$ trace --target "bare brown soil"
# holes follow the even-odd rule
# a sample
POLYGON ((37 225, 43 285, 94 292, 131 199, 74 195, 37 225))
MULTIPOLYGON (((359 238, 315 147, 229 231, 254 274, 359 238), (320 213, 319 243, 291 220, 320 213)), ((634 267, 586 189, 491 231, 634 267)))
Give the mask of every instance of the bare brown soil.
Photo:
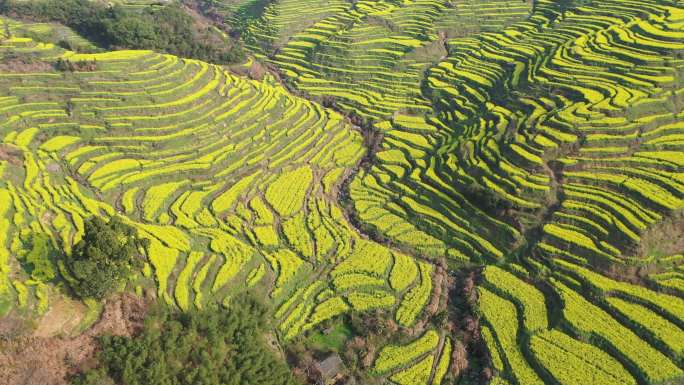
POLYGON ((0 339, 0 385, 68 385, 68 378, 79 370, 91 366, 97 347, 96 337, 102 335, 113 335, 132 336, 141 330, 148 304, 145 300, 129 294, 124 294, 107 301, 99 321, 91 328, 76 337, 65 337, 50 335, 61 326, 43 326, 51 320, 65 327, 64 322, 70 322, 70 317, 59 312, 73 311, 72 307, 57 304, 48 312, 34 332, 27 335, 11 336, 0 339))
POLYGON ((0 62, 0 72, 5 73, 24 73, 47 72, 54 70, 53 64, 37 60, 27 61, 22 58, 12 58, 10 59, 6 59, 0 62))
POLYGON ((608 277, 633 284, 649 286, 648 276, 652 274, 663 272, 672 267, 670 263, 662 263, 661 258, 675 255, 684 254, 684 212, 680 212, 654 225, 641 234, 641 241, 637 247, 633 250, 633 258, 644 260, 644 264, 632 265, 627 265, 613 264, 603 271, 608 277))
POLYGON ((56 301, 38 322, 38 324, 33 334, 34 337, 48 338, 63 335, 70 335, 78 326, 83 319, 87 309, 82 302, 65 298, 56 301))
MULTIPOLYGON (((13 165, 18 166, 23 166, 23 155, 21 150, 12 146, 4 144, 0 144, 0 159, 8 162, 13 165)), ((0 72, 2 71, 0 68, 0 72)))
POLYGON ((642 257, 657 256, 666 256, 684 253, 684 213, 678 213, 680 214, 664 221, 660 222, 649 229, 642 235, 641 243, 637 254, 642 257))

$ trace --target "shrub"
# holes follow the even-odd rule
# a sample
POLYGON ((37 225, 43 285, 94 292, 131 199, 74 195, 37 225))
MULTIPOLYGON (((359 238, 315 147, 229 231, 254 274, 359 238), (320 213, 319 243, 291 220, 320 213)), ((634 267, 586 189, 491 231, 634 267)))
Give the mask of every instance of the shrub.
POLYGON ((32 279, 43 282, 50 281, 55 278, 56 274, 53 263, 50 258, 54 251, 50 242, 50 238, 44 234, 37 234, 32 239, 32 247, 30 251, 26 256, 26 262, 29 268, 32 279))

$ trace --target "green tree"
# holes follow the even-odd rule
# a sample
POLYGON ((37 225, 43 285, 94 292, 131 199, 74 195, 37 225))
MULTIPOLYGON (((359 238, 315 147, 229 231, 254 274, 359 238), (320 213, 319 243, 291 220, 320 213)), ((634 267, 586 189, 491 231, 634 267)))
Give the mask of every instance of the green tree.
POLYGON ((41 22, 58 22, 70 27, 91 41, 106 48, 149 49, 166 52, 183 57, 190 57, 210 62, 219 63, 237 62, 245 59, 245 54, 239 41, 226 37, 215 28, 209 28, 206 23, 193 18, 182 5, 173 2, 159 7, 145 7, 141 9, 129 9, 120 5, 113 5, 87 0, 38 0, 32 1, 0 0, 0 14, 41 22))
POLYGON ((171 312, 166 308, 159 308, 147 315, 143 331, 135 337, 115 336, 105 336, 100 338, 99 366, 79 375, 72 381, 72 385, 99 385, 112 383, 128 385, 296 385, 288 366, 275 356, 262 338, 270 326, 263 306, 250 296, 241 295, 232 299, 228 309, 217 308, 185 313, 171 312))
POLYGON ((135 48, 163 48, 162 44, 156 41, 158 37, 154 28, 154 25, 149 18, 143 18, 136 15, 128 14, 123 14, 114 22, 107 23, 108 31, 112 38, 111 43, 113 46, 135 48))
POLYGON ((147 246, 148 241, 139 238, 135 229, 124 223, 120 217, 114 217, 108 222, 99 217, 92 217, 85 222, 85 235, 74 247, 71 255, 65 258, 65 266, 73 278, 70 283, 74 291, 79 297, 100 299, 106 297, 124 279, 134 270, 142 267, 142 252, 147 246))

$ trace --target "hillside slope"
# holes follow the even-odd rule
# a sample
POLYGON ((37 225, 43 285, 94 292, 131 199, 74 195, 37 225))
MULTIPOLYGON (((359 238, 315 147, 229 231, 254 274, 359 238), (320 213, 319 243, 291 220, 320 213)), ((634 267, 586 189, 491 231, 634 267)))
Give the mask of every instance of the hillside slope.
POLYGON ((39 317, 63 294, 58 286, 32 278, 24 260, 34 238, 42 233, 67 254, 82 234, 84 217, 121 215, 151 242, 148 265, 128 283, 129 290, 153 289, 168 305, 187 310, 227 303, 234 294, 246 290, 262 294, 272 308, 278 342, 288 347, 314 338, 361 317, 370 329, 338 350, 356 377, 365 383, 409 385, 475 382, 502 384, 672 384, 684 380, 684 245, 682 234, 684 199, 684 6, 678 1, 631 1, 623 0, 510 2, 372 1, 320 3, 305 21, 307 5, 295 0, 280 0, 259 8, 250 2, 213 5, 230 21, 243 17, 241 38, 254 56, 244 67, 260 62, 274 71, 259 81, 239 77, 220 66, 149 51, 122 51, 82 54, 18 35, 23 24, 0 18, 0 296, 3 310, 39 317))

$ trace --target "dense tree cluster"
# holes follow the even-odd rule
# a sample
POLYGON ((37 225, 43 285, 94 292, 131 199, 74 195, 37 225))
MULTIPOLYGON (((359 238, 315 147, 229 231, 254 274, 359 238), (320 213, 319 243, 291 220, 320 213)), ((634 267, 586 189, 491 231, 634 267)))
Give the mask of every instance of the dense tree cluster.
POLYGON ((80 375, 73 380, 73 385, 97 385, 111 383, 129 385, 296 385, 295 381, 288 367, 269 350, 262 338, 268 326, 264 307, 249 296, 238 296, 232 300, 228 309, 210 309, 185 313, 170 312, 162 309, 153 312, 147 318, 142 332, 137 337, 108 336, 100 338, 101 351, 99 355, 99 366, 80 375))
POLYGON ((92 41, 108 49, 124 48, 129 49, 148 49, 166 52, 183 57, 193 58, 216 63, 230 63, 242 60, 245 56, 240 45, 222 35, 218 30, 197 21, 179 4, 173 3, 163 6, 147 7, 140 9, 132 9, 117 5, 112 6, 89 0, 42 0, 32 1, 10 0, 0 0, 0 13, 22 18, 45 22, 58 22, 70 27, 92 41))
POLYGON ((125 223, 118 217, 114 217, 108 222, 99 217, 92 217, 85 222, 85 233, 83 237, 74 247, 71 254, 65 257, 65 265, 71 277, 70 282, 73 290, 80 297, 102 299, 118 286, 120 282, 130 274, 132 270, 141 268, 143 251, 147 245, 146 240, 138 238, 136 230, 125 223))

